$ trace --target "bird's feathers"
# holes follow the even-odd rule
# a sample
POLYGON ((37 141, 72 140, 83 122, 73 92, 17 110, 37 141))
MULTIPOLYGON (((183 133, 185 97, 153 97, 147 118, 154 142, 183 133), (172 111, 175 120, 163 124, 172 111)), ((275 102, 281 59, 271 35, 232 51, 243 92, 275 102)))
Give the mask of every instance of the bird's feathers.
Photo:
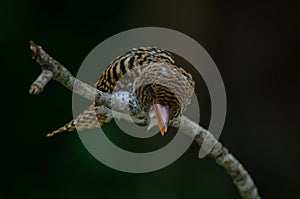
MULTIPOLYGON (((150 87, 146 85, 139 87, 135 84, 136 89, 135 94, 141 99, 137 99, 139 105, 142 110, 149 111, 151 103, 147 102, 151 97, 142 93, 150 93, 152 92, 157 95, 157 99, 163 103, 167 100, 167 103, 171 103, 174 108, 175 112, 174 116, 178 116, 181 112, 181 109, 188 105, 191 96, 190 93, 193 92, 194 86, 194 82, 190 74, 183 69, 175 65, 174 59, 171 53, 165 50, 151 47, 142 47, 128 52, 112 61, 102 74, 99 80, 95 85, 96 88, 103 92, 111 93, 123 89, 128 86, 128 83, 132 84, 136 83, 136 79, 139 82, 151 79, 155 79, 154 84, 150 87), (162 80, 167 83, 167 87, 171 87, 176 92, 174 97, 168 88, 158 85, 162 84, 162 80), (121 77, 130 71, 131 80, 119 81, 121 77), (141 73, 144 69, 153 72, 152 76, 148 72, 142 75, 141 73), (164 75, 163 70, 170 69, 174 71, 170 74, 168 70, 164 75), (180 107, 180 103, 183 103, 184 107, 180 107), (177 104, 179 107, 176 107, 176 102, 177 104), (161 78, 157 78, 159 75, 161 78), (125 82, 127 81, 133 81, 131 82, 125 82), (178 95, 180 96, 178 100, 178 95)), ((91 106, 80 114, 74 119, 65 125, 47 135, 49 137, 64 131, 73 131, 77 128, 79 130, 97 127, 109 122, 111 119, 107 118, 106 115, 100 114, 96 116, 99 121, 95 120, 95 112, 101 106, 94 103, 91 106)))

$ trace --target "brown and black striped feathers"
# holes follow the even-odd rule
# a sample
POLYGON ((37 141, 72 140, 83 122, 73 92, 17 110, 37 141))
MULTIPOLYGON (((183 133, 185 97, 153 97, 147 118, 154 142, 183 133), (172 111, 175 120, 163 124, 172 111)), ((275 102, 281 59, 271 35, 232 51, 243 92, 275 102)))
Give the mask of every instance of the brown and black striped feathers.
POLYGON ((151 109, 153 104, 159 104, 163 106, 169 105, 170 109, 170 119, 176 118, 178 116, 183 112, 190 103, 194 90, 195 83, 194 82, 191 75, 181 68, 173 64, 158 62, 160 63, 154 63, 146 67, 144 72, 137 78, 135 92, 136 100, 139 106, 143 111, 147 112, 151 109))
MULTIPOLYGON (((133 95, 136 95, 137 103, 142 110, 148 112, 152 106, 151 101, 154 95, 157 101, 162 104, 169 104, 173 111, 172 118, 178 116, 189 103, 194 89, 194 82, 190 74, 183 69, 176 66, 173 56, 167 51, 151 47, 142 47, 128 52, 112 61, 102 74, 99 81, 95 85, 96 88, 104 92, 110 93, 120 91, 127 88, 128 84, 132 84, 135 82, 151 82, 151 84, 147 84, 139 87, 138 84, 132 86, 135 90, 133 95), (130 78, 122 78, 125 74, 130 75, 130 78), (168 69, 168 73, 163 74, 164 69, 168 69), (159 82, 165 82, 163 85, 159 82)), ((99 123, 93 119, 92 114, 95 114, 95 110, 99 109, 99 105, 92 104, 89 108, 82 113, 75 119, 53 132, 47 135, 50 136, 65 131, 73 131, 76 129, 87 129, 97 127, 100 123, 100 126, 111 121, 103 115, 97 115, 98 121, 99 123)))
POLYGON ((104 92, 109 92, 111 93, 114 89, 116 84, 119 79, 133 68, 137 68, 136 72, 131 75, 139 76, 136 73, 144 67, 148 66, 154 63, 166 63, 175 64, 173 56, 167 51, 156 48, 148 47, 149 48, 142 47, 138 49, 134 49, 131 51, 126 53, 125 55, 117 57, 116 59, 112 61, 103 73, 98 83, 96 83, 96 88, 104 92))

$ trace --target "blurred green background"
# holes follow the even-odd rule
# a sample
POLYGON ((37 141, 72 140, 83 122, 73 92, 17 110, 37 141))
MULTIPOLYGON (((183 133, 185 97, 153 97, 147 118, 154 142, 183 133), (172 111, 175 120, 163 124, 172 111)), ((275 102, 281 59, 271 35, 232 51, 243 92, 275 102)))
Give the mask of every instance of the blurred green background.
MULTIPOLYGON (((263 198, 297 198, 300 174, 300 167, 298 143, 299 139, 299 63, 296 59, 296 47, 299 47, 299 25, 296 20, 297 11, 293 3, 286 1, 271 2, 199 0, 183 1, 71 1, 5 0, 0 2, 0 27, 1 57, 0 61, 2 86, 1 179, 0 198, 142 198, 212 198, 229 199, 240 198, 229 176, 211 158, 197 159, 199 147, 195 144, 176 162, 161 170, 143 174, 132 174, 120 172, 107 167, 99 162, 85 149, 76 133, 70 134, 66 133, 51 139, 45 137, 46 133, 58 127, 72 118, 71 101, 71 92, 56 82, 51 82, 40 96, 32 96, 28 94, 29 86, 40 73, 40 67, 32 60, 28 47, 28 40, 34 40, 75 74, 84 58, 98 43, 119 32, 133 28, 147 26, 156 26, 170 28, 188 35, 199 42, 209 53, 217 65, 223 77, 227 93, 228 105, 226 124, 220 139, 245 166, 253 176, 263 198)), ((200 100, 204 127, 209 123, 209 100, 207 96, 200 100)), ((107 132, 116 130, 112 124, 106 127, 107 132)))

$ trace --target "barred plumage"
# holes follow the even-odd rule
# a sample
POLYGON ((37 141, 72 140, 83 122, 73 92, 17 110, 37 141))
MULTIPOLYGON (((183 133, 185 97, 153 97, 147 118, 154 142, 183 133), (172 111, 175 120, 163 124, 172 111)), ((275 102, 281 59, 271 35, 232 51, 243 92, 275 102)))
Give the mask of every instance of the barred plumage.
MULTIPOLYGON (((136 97, 138 106, 146 113, 151 109, 152 105, 158 114, 162 107, 167 107, 167 118, 163 117, 166 120, 172 119, 179 116, 189 103, 194 90, 194 82, 191 75, 182 68, 175 65, 174 57, 168 51, 152 47, 142 47, 128 52, 112 61, 102 74, 99 81, 94 86, 101 91, 111 93, 128 89, 128 85, 130 84, 133 92, 136 97), (131 78, 123 78, 125 74, 131 78)), ((99 124, 90 117, 99 107, 97 104, 93 103, 89 108, 82 113, 75 119, 57 130, 50 133, 46 136, 51 136, 63 131, 72 131, 76 128, 81 129, 86 129, 93 128, 99 124)), ((104 115, 97 115, 100 126, 110 121, 111 120, 104 115)))
POLYGON ((96 83, 96 88, 104 92, 111 92, 113 91, 117 81, 126 73, 136 66, 140 68, 154 63, 161 62, 166 63, 175 64, 173 56, 167 51, 152 47, 144 48, 146 47, 140 47, 142 48, 134 49, 122 56, 117 57, 116 59, 112 61, 103 73, 98 83, 96 83))

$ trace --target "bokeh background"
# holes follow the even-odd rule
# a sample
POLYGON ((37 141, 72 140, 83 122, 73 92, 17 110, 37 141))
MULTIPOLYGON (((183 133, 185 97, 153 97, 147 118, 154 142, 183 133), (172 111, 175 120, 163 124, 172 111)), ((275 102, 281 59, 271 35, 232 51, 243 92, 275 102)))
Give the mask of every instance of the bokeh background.
MULTIPOLYGON (((245 166, 253 177, 263 198, 297 198, 300 177, 299 144, 299 64, 295 48, 299 46, 299 24, 296 18, 298 13, 294 3, 287 1, 256 2, 252 1, 219 1, 215 0, 167 1, 60 1, 56 0, 48 1, 29 0, 25 1, 5 0, 0 2, 1 81, 2 116, 1 123, 1 179, 0 198, 142 198, 220 198, 229 199, 240 198, 229 176, 211 158, 197 159, 199 147, 195 144, 176 162, 161 170, 143 174, 132 174, 120 172, 107 167, 99 162, 85 149, 76 133, 70 134, 66 133, 51 139, 45 137, 46 133, 58 127, 72 118, 71 102, 72 93, 56 82, 51 82, 40 96, 32 96, 28 94, 29 86, 40 73, 40 67, 32 60, 28 47, 28 40, 34 40, 75 74, 84 58, 97 44, 116 33, 136 27, 155 26, 174 29, 188 35, 200 43, 209 53, 217 65, 223 77, 227 93, 228 107, 226 123, 220 139, 245 166)), ((200 99, 202 123, 205 127, 209 121, 209 98, 205 95, 200 99)), ((118 131, 113 124, 105 126, 107 134, 118 131)))

